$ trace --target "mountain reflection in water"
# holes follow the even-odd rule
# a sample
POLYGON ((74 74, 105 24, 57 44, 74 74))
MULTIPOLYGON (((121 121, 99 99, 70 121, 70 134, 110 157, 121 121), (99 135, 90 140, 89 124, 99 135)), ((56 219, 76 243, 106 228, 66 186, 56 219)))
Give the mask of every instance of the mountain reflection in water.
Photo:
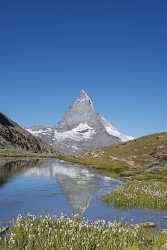
POLYGON ((97 176, 97 172, 96 174, 87 170, 87 169, 76 167, 66 163, 53 160, 49 160, 48 162, 44 162, 40 164, 40 167, 38 167, 32 168, 26 171, 25 171, 24 175, 31 176, 38 176, 49 177, 55 180, 58 185, 71 206, 74 210, 76 212, 81 214, 85 212, 85 211, 89 206, 91 200, 93 196, 100 188, 101 176, 97 176))
MULTIPOLYGON (((27 177, 34 178, 41 178, 41 183, 43 182, 43 178, 51 180, 55 182, 55 191, 57 186, 58 186, 71 207, 75 213, 83 214, 89 206, 91 200, 95 193, 99 191, 102 183, 104 179, 112 180, 97 173, 97 171, 84 168, 85 167, 79 167, 63 161, 52 159, 47 160, 0 160, 0 188, 2 188, 9 183, 9 184, 21 177, 23 178, 27 177)), ((20 190, 24 187, 20 186, 20 190)))
POLYGON ((120 181, 103 175, 102 173, 96 170, 75 165, 62 161, 53 159, 39 160, 16 160, 0 160, 0 225, 4 225, 14 218, 19 214, 25 214, 29 213, 39 215, 44 215, 49 214, 58 216, 62 213, 69 215, 77 213, 91 220, 101 219, 113 221, 117 220, 129 223, 139 223, 145 221, 151 221, 156 223, 159 228, 166 228, 166 222, 163 218, 167 214, 163 211, 158 211, 146 209, 133 209, 129 210, 123 209, 117 209, 112 206, 108 206, 102 203, 100 198, 102 194, 109 192, 121 185, 120 181))

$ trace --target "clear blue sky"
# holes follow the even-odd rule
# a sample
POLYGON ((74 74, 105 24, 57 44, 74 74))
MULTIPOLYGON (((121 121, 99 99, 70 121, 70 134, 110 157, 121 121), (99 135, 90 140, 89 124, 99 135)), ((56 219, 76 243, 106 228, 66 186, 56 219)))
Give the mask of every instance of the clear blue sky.
POLYGON ((150 133, 167 130, 167 0, 95 0, 86 0, 82 1, 76 0, 39 0, 31 0, 27 1, 19 0, 7 0, 0 3, 0 111, 5 113, 24 126, 30 126, 34 124, 55 124, 60 118, 67 107, 78 94, 81 88, 85 89, 92 98, 95 103, 97 111, 101 113, 115 125, 128 134, 138 136, 150 133))

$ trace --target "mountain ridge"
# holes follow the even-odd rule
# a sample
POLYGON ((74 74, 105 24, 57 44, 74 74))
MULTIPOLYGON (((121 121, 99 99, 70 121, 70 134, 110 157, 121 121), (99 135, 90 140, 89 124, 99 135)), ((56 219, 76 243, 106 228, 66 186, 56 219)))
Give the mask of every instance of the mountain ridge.
POLYGON ((48 154, 53 152, 53 150, 49 145, 45 144, 41 141, 41 139, 35 137, 30 133, 14 121, 1 112, 0 113, 0 149, 2 150, 6 150, 6 149, 10 150, 23 151, 27 151, 33 153, 44 153, 48 154))
POLYGON ((58 152, 72 154, 84 152, 94 149, 109 145, 121 143, 121 142, 134 139, 131 137, 124 135, 118 130, 109 122, 103 117, 96 112, 94 105, 91 99, 85 91, 81 89, 79 97, 74 100, 73 102, 65 112, 62 118, 56 126, 43 128, 29 128, 28 131, 34 135, 41 138, 44 142, 49 144, 55 148, 58 152))

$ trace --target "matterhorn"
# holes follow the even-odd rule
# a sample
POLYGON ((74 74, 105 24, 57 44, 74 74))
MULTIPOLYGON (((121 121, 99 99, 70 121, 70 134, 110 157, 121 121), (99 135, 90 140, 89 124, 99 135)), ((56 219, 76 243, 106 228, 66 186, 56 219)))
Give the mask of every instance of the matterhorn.
POLYGON ((81 90, 79 96, 72 104, 67 110, 62 118, 55 127, 50 127, 38 126, 27 129, 34 135, 41 138, 44 142, 49 144, 61 153, 68 154, 76 154, 81 153, 100 148, 110 145, 117 144, 133 139, 133 137, 124 135, 109 122, 103 117, 96 112, 95 108, 91 99, 84 90, 81 90))

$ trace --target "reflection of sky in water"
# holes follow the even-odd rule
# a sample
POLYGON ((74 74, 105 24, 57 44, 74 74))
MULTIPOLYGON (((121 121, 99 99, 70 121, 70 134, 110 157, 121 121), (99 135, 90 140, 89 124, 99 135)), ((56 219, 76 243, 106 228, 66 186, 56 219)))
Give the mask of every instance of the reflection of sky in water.
POLYGON ((114 220, 122 220, 130 223, 134 223, 146 221, 152 221, 158 224, 159 227, 166 228, 167 224, 163 218, 166 214, 165 212, 161 212, 144 209, 122 210, 116 209, 111 206, 107 206, 102 203, 100 199, 101 195, 114 189, 120 185, 120 182, 104 176, 94 170, 71 165, 62 161, 54 160, 46 160, 28 164, 26 162, 14 163, 6 165, 1 162, 0 167, 0 178, 3 179, 3 185, 0 186, 0 219, 1 223, 7 222, 20 213, 23 214, 31 213, 36 214, 53 214, 60 215, 62 212, 66 214, 71 214, 78 211, 83 216, 91 220, 97 219, 114 220))

